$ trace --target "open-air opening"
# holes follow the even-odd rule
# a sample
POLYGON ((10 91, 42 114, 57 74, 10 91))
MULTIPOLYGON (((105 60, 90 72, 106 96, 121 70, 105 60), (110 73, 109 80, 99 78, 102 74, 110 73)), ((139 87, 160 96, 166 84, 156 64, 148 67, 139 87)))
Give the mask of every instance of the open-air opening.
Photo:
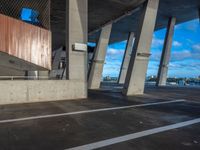
POLYGON ((118 81, 119 76, 122 63, 122 62, 124 55, 127 42, 128 41, 124 41, 116 43, 115 43, 108 46, 106 57, 105 63, 102 76, 103 78, 101 79, 105 82, 112 82, 117 83, 118 81))
MULTIPOLYGON (((200 29, 199 21, 200 20, 197 19, 177 25, 176 25, 172 43, 171 56, 169 66, 167 81, 167 85, 182 86, 200 86, 200 52, 200 44, 199 46, 200 41, 198 37, 199 37, 200 29)), ((155 32, 151 50, 152 55, 150 61, 147 76, 147 83, 150 84, 155 84, 162 51, 166 29, 162 30, 160 30, 156 32, 155 32)))

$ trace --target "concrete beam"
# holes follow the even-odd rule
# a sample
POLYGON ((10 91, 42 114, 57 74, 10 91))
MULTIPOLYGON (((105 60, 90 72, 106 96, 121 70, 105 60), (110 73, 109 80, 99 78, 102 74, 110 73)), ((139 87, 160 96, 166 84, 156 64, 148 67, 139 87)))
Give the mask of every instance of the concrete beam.
POLYGON ((133 49, 133 53, 132 53, 130 62, 123 90, 123 94, 128 95, 130 95, 143 94, 144 90, 144 86, 145 82, 147 69, 149 60, 151 43, 152 42, 153 34, 155 26, 157 15, 159 0, 148 0, 145 5, 142 13, 140 22, 139 27, 136 33, 136 37, 135 42, 133 49))
POLYGON ((163 50, 160 63, 157 79, 157 81, 156 85, 159 86, 165 86, 167 81, 168 69, 168 67, 170 59, 171 54, 171 50, 173 39, 174 31, 176 22, 176 18, 173 17, 169 19, 168 28, 167 26, 167 31, 164 44, 163 50))
POLYGON ((99 89, 100 87, 101 80, 102 76, 103 69, 105 61, 106 54, 109 41, 112 28, 112 24, 111 24, 102 28, 98 43, 96 48, 93 60, 91 67, 90 74, 89 72, 88 87, 90 89, 99 89))
POLYGON ((135 36, 133 32, 132 31, 129 35, 129 37, 127 43, 125 52, 122 64, 120 71, 120 73, 118 81, 119 84, 124 84, 125 82, 125 80, 127 73, 130 60, 133 47, 135 36))

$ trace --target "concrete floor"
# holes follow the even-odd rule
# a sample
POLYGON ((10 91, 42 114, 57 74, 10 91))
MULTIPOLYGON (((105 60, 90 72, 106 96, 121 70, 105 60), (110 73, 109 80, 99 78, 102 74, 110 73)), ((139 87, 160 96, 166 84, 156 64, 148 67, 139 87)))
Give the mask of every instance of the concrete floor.
MULTIPOLYGON (((179 123, 200 118, 200 88, 186 88, 164 87, 160 88, 150 87, 146 87, 145 94, 144 96, 124 97, 119 93, 120 87, 112 88, 104 85, 104 90, 96 91, 90 91, 88 100, 83 100, 54 102, 14 105, 0 106, 0 150, 62 150, 113 138, 143 131, 156 128, 179 123), (136 107, 124 109, 111 110, 96 112, 63 115, 59 116, 50 116, 53 114, 60 114, 88 110, 93 110, 103 108, 109 108, 151 103, 157 103, 176 100, 180 100, 183 99, 187 101, 174 102, 172 103, 136 107), (26 120, 11 120, 14 119, 19 119, 21 118, 29 118, 26 120), (34 119, 33 116, 38 116, 39 118, 34 119), (49 118, 45 115, 50 115, 49 118)), ((196 123, 188 126, 138 138, 100 148, 100 149, 129 150, 135 149, 138 150, 200 150, 200 123, 196 123)))

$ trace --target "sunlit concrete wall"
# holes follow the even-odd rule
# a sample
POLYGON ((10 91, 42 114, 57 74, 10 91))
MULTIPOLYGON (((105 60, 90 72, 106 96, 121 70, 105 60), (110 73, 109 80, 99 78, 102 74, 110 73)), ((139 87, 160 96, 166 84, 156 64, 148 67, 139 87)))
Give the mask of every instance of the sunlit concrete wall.
POLYGON ((87 87, 86 87, 84 82, 71 80, 59 80, 61 81, 55 80, 57 81, 51 80, 45 80, 43 81, 40 80, 36 81, 1 81, 0 84, 0 105, 4 104, 23 103, 37 102, 52 101, 64 100, 71 99, 69 100, 76 99, 81 99, 86 97, 87 95, 87 87))

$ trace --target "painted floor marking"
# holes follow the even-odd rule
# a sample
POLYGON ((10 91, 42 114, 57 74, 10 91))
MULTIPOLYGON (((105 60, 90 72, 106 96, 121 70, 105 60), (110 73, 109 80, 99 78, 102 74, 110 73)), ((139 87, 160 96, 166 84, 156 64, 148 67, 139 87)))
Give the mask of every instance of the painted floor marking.
POLYGON ((144 104, 132 105, 128 106, 116 107, 106 108, 90 110, 79 111, 75 112, 62 113, 58 114, 44 115, 28 117, 13 119, 0 120, 0 124, 4 123, 8 123, 24 121, 40 119, 42 119, 56 117, 65 116, 81 114, 91 113, 98 112, 109 111, 114 110, 118 110, 131 108, 135 108, 149 106, 160 105, 173 103, 184 102, 187 100, 183 100, 183 99, 181 100, 176 100, 161 102, 150 103, 144 104))
POLYGON ((64 150, 90 150, 104 147, 119 143, 128 141, 143 137, 159 133, 171 130, 188 126, 200 123, 200 118, 198 118, 196 119, 179 123, 166 126, 161 127, 148 130, 147 130, 140 132, 135 133, 126 135, 125 136, 121 136, 114 138, 101 141, 85 145, 72 148, 66 149, 64 150))

